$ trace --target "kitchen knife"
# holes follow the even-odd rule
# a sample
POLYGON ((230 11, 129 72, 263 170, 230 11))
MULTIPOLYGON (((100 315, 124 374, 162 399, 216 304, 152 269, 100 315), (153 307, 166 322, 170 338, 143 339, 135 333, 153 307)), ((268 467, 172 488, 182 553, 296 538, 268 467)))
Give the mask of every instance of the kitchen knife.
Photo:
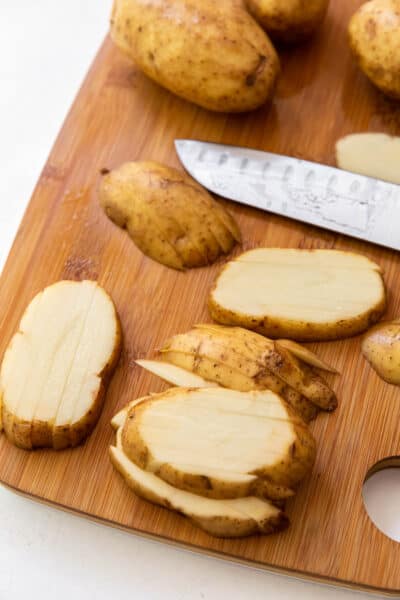
POLYGON ((394 249, 400 251, 400 186, 317 163, 252 149, 192 140, 175 140, 176 150, 182 163, 189 174, 208 190, 231 200, 277 214, 394 249))

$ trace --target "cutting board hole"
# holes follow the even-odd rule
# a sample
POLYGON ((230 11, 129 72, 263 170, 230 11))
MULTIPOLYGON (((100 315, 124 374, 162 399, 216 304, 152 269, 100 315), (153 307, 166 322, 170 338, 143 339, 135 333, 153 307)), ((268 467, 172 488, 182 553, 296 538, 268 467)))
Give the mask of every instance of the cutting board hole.
POLYGON ((374 525, 385 535, 396 542, 400 542, 400 457, 390 457, 382 460, 375 464, 369 471, 365 479, 362 492, 364 505, 367 513, 374 525))

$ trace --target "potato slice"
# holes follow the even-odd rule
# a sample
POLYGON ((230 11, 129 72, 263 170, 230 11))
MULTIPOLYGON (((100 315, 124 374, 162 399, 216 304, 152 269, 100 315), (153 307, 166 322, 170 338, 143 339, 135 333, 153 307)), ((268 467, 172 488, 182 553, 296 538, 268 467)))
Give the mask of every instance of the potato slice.
MULTIPOLYGON (((208 381, 197 375, 189 371, 169 363, 153 360, 139 359, 135 361, 138 365, 167 382, 173 385, 183 387, 191 387, 195 388, 202 387, 218 387, 218 384, 208 381)), ((146 399, 152 396, 148 396, 131 402, 125 407, 115 414, 111 421, 111 425, 115 430, 122 426, 128 413, 129 408, 146 399)))
POLYGON ((381 133, 360 133, 347 136, 339 140, 336 144, 336 161, 339 168, 364 175, 388 181, 396 184, 400 184, 400 137, 391 136, 381 133))
POLYGON ((18 331, 12 339, 5 354, 0 373, 0 384, 2 399, 2 412, 5 434, 15 444, 23 448, 50 447, 58 449, 77 445, 90 433, 97 421, 101 410, 107 380, 118 360, 121 343, 120 325, 112 300, 95 281, 62 281, 48 287, 37 295, 28 306, 21 320, 18 331))
POLYGON ((297 358, 303 362, 311 366, 324 371, 329 372, 333 374, 339 374, 339 372, 331 366, 329 365, 314 353, 304 346, 297 343, 292 340, 282 339, 278 339, 279 347, 284 348, 297 358))
POLYGON ((280 531, 288 526, 289 521, 286 515, 278 508, 271 503, 255 497, 251 497, 227 500, 218 500, 205 498, 186 491, 178 490, 152 473, 144 471, 131 461, 120 448, 110 446, 110 458, 115 468, 137 495, 157 505, 177 512, 187 517, 196 525, 213 536, 229 538, 236 537, 242 537, 259 533, 268 534, 280 531))
POLYGON ((123 450, 138 466, 157 475, 175 487, 209 497, 224 498, 267 492, 262 486, 264 479, 278 486, 292 488, 311 470, 315 457, 315 442, 304 423, 292 413, 285 402, 277 395, 269 391, 243 393, 221 388, 199 389, 173 388, 141 403, 130 409, 122 433, 123 450))
POLYGON ((362 343, 362 352, 379 376, 387 382, 394 385, 400 385, 400 319, 395 321, 379 323, 366 334, 362 343))
POLYGON ((331 406, 331 402, 336 402, 334 393, 324 380, 304 365, 296 361, 294 370, 292 355, 283 348, 281 353, 273 341, 255 333, 238 327, 225 327, 213 324, 201 324, 186 333, 177 335, 166 342, 161 350, 161 359, 196 373, 207 380, 216 382, 224 387, 240 391, 262 390, 267 389, 282 395, 297 413, 307 422, 316 417, 320 408, 331 406), (299 385, 299 377, 302 382, 307 381, 307 385, 299 385))
POLYGON ((217 279, 209 299, 209 308, 212 316, 217 322, 228 325, 239 325, 274 338, 289 338, 302 341, 341 339, 361 333, 378 320, 386 309, 386 293, 379 266, 362 255, 335 250, 310 250, 271 248, 260 248, 246 252, 227 264, 217 279))
POLYGON ((200 186, 188 176, 172 168, 153 162, 131 162, 124 164, 104 177, 100 186, 100 203, 111 220, 121 227, 126 229, 135 243, 145 254, 167 266, 181 270, 186 268, 204 266, 212 263, 220 256, 229 252, 241 238, 239 229, 232 217, 200 186))
POLYGON ((112 428, 117 431, 119 428, 123 427, 129 411, 129 409, 135 406, 141 402, 152 397, 149 395, 144 397, 134 400, 130 402, 118 412, 113 416, 110 422, 112 428))
POLYGON ((159 377, 168 383, 176 386, 197 388, 204 387, 217 387, 218 384, 208 381, 198 375, 172 364, 156 360, 149 360, 137 359, 136 364, 159 377))
POLYGON ((292 353, 285 348, 281 346, 278 339, 275 343, 276 351, 269 353, 265 360, 268 368, 298 392, 320 407, 321 409, 331 411, 337 407, 337 400, 334 393, 320 376, 311 371, 310 367, 301 363, 292 353))

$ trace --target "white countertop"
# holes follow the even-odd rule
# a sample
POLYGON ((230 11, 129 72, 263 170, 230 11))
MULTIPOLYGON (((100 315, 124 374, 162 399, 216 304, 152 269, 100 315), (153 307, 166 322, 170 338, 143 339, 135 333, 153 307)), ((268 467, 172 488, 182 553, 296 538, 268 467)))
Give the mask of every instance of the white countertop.
MULTIPOLYGON (((224 598, 239 599, 344 599, 365 596, 274 575, 193 554, 86 521, 82 519, 30 501, 0 488, 0 599, 21 600, 29 596, 30 600, 83 598, 92 599, 126 598, 176 600, 198 599, 215 600, 224 598)), ((4 262, 21 217, 51 146, 88 67, 106 31, 111 0, 21 0, 13 2, 2 0, 0 8, 0 160, 2 179, 0 202, 0 270, 4 262)))

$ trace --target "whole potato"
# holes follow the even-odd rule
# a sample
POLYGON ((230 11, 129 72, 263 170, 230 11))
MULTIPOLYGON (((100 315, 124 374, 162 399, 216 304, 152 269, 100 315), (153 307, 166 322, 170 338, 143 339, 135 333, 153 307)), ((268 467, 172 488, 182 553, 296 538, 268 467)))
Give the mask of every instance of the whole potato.
POLYGON ((239 0, 226 0, 219 2, 212 0, 115 0, 111 20, 111 36, 116 45, 126 53, 145 74, 172 92, 207 109, 224 112, 241 112, 257 108, 272 96, 279 69, 279 59, 270 41, 265 33, 247 12, 239 0))
POLYGON ((310 36, 322 22, 324 18, 329 4, 329 0, 246 0, 247 7, 252 14, 259 23, 269 34, 273 39, 287 43, 291 43, 300 41, 310 36))
POLYGON ((351 19, 348 30, 350 47, 360 67, 365 74, 382 92, 391 97, 400 99, 400 0, 371 0, 361 6, 351 19))

